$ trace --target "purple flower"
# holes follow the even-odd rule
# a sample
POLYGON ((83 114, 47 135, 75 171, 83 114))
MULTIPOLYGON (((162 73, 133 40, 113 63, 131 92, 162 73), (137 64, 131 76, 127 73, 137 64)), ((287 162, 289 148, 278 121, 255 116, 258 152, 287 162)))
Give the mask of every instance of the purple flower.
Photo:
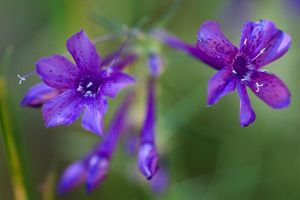
MULTIPOLYGON (((66 90, 61 90, 49 87, 49 86, 44 83, 38 83, 30 88, 26 94, 21 102, 21 106, 32 107, 41 107, 44 103, 53 98, 64 92, 66 90)), ((107 67, 114 71, 121 71, 126 67, 135 61, 137 57, 135 54, 129 54, 120 59, 111 66, 110 65, 116 57, 116 53, 112 53, 106 57, 102 60, 101 67, 107 67)))
POLYGON ((247 22, 243 27, 240 44, 240 48, 235 47, 223 34, 217 22, 211 21, 205 22, 200 28, 198 34, 198 40, 195 48, 172 36, 171 37, 160 31, 154 34, 170 46, 184 51, 192 55, 202 61, 220 71, 209 80, 208 87, 208 105, 214 105, 220 98, 237 89, 240 100, 240 123, 242 127, 247 126, 253 122, 256 117, 250 102, 247 91, 246 86, 250 88, 260 99, 272 108, 278 109, 287 107, 290 103, 290 92, 283 82, 276 76, 260 69, 284 55, 289 49, 291 42, 290 36, 276 27, 274 23, 266 20, 262 20, 257 22, 247 22))
POLYGON ((126 117, 134 95, 130 92, 125 98, 119 108, 117 113, 112 121, 108 130, 102 142, 98 145, 86 156, 81 160, 77 161, 72 164, 65 170, 58 187, 58 191, 61 193, 67 192, 81 184, 86 182, 86 186, 87 192, 91 192, 100 184, 104 181, 108 172, 111 158, 114 151, 118 142, 119 137, 124 128, 126 117))
MULTIPOLYGON (((54 55, 46 58, 42 58, 36 62, 36 72, 44 82, 49 86, 48 91, 52 89, 64 92, 46 102, 40 101, 38 103, 44 103, 42 108, 43 116, 45 121, 46 127, 50 127, 60 125, 68 125, 74 122, 80 115, 84 111, 82 119, 82 126, 86 129, 98 135, 102 133, 102 125, 103 117, 107 110, 107 96, 114 98, 120 90, 134 83, 134 79, 130 76, 110 68, 104 70, 99 56, 94 45, 83 30, 68 39, 67 44, 68 51, 70 52, 76 64, 74 64, 62 55, 54 55)), ((40 96, 40 99, 47 99, 44 95, 48 95, 44 85, 41 86, 44 93, 40 93, 40 91, 35 88, 32 89, 33 96, 40 96)), ((26 96, 22 104, 24 105, 28 104, 28 96, 26 96)))
POLYGON ((148 85, 148 94, 147 111, 143 126, 141 133, 140 140, 138 156, 138 167, 143 176, 144 176, 149 180, 154 176, 158 169, 159 156, 156 149, 155 138, 155 81, 154 79, 150 79, 148 85))

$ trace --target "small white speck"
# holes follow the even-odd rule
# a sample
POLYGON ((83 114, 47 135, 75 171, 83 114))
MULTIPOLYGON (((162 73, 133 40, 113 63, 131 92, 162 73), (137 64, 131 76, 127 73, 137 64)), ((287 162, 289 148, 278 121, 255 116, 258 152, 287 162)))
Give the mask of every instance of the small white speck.
POLYGON ((260 88, 261 87, 265 84, 260 84, 256 82, 256 89, 257 87, 256 92, 259 92, 260 88))
POLYGON ((86 87, 86 88, 90 88, 93 84, 92 82, 89 82, 87 86, 86 87))

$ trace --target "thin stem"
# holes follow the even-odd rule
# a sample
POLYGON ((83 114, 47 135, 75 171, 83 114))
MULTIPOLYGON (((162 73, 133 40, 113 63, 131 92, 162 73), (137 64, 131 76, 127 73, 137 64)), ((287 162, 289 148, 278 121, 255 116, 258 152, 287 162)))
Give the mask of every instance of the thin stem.
MULTIPOLYGON (((13 121, 11 116, 9 112, 9 105, 7 97, 6 84, 4 73, 0 75, 0 135, 1 139, 0 139, 3 143, 4 151, 6 156, 8 168, 10 172, 10 180, 14 197, 14 199, 19 200, 32 200, 36 199, 33 190, 32 192, 31 181, 29 180, 29 176, 27 168, 27 164, 24 152, 22 148, 23 141, 19 131, 16 131, 13 125, 13 121)), ((5 67, 7 63, 3 63, 1 66, 2 70, 5 67)))

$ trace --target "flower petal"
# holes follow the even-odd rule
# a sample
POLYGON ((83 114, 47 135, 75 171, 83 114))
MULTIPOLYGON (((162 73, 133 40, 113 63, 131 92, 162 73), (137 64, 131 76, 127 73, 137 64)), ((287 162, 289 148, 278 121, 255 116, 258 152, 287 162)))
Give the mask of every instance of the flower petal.
POLYGON ((282 80, 281 80, 276 76, 273 74, 269 74, 265 72, 262 72, 256 71, 252 73, 250 82, 246 83, 255 94, 257 96, 268 105, 273 108, 278 109, 284 108, 289 106, 290 102, 290 93, 287 87, 282 80))
POLYGON ((84 182, 86 178, 86 170, 87 170, 85 166, 81 161, 77 161, 69 166, 64 172, 63 175, 60 180, 58 188, 59 193, 64 193, 68 192, 84 182))
POLYGON ((112 72, 109 77, 105 78, 102 88, 103 95, 113 98, 123 89, 131 85, 135 82, 135 79, 132 77, 126 74, 119 72, 112 72))
POLYGON ((197 39, 197 43, 196 45, 200 52, 202 52, 205 56, 207 61, 214 66, 218 66, 219 70, 220 69, 226 66, 230 66, 232 64, 235 57, 238 51, 238 49, 225 37, 220 28, 220 27, 217 22, 213 21, 206 21, 200 28, 198 32, 197 39))
POLYGON ((102 135, 103 125, 103 115, 106 113, 107 109, 107 102, 106 98, 102 97, 99 97, 97 100, 89 103, 86 103, 85 108, 85 110, 82 119, 82 126, 87 130, 97 135, 102 135))
POLYGON ((291 37, 286 33, 276 28, 275 24, 270 21, 266 20, 262 20, 258 22, 247 22, 244 26, 242 33, 240 45, 240 49, 248 58, 248 60, 253 60, 252 63, 257 67, 255 68, 260 68, 270 63, 284 55, 288 50, 290 46, 291 42, 291 37))
POLYGON ((79 72, 77 68, 73 63, 63 56, 59 55, 55 55, 48 57, 39 59, 36 63, 36 71, 37 73, 45 83, 51 87, 59 89, 68 89, 75 85, 74 84, 79 72))
POLYGON ((90 40, 86 34, 85 31, 81 30, 81 31, 75 34, 67 40, 67 47, 69 51, 73 57, 77 65, 82 71, 87 72, 95 72, 99 70, 100 70, 100 63, 101 65, 100 57, 98 54, 95 46, 90 40))
POLYGON ((239 82, 237 84, 237 88, 238 94, 240 98, 240 125, 243 127, 245 127, 251 124, 256 119, 256 115, 252 108, 249 97, 247 91, 246 87, 243 83, 239 82))
POLYGON ((220 98, 232 92, 236 89, 236 79, 233 75, 230 68, 224 68, 217 73, 209 80, 208 85, 208 91, 207 104, 210 106, 216 103, 220 100, 220 98))
POLYGON ((43 83, 39 83, 30 88, 29 90, 21 102, 22 107, 23 106, 34 107, 39 107, 43 105, 48 100, 53 98, 61 93, 60 91, 50 87, 43 83))
POLYGON ((219 62, 216 62, 216 60, 212 59, 205 54, 205 52, 199 50, 199 48, 198 48, 193 45, 191 45, 168 33, 162 30, 157 29, 152 32, 152 34, 153 36, 164 43, 172 48, 174 48, 180 50, 201 61, 218 70, 224 67, 224 64, 219 62))
POLYGON ((83 109, 83 105, 82 100, 77 94, 77 93, 71 90, 68 90, 63 93, 48 101, 42 106, 43 117, 45 121, 46 127, 50 127, 60 125, 68 125, 72 123, 78 118, 81 113, 83 109))

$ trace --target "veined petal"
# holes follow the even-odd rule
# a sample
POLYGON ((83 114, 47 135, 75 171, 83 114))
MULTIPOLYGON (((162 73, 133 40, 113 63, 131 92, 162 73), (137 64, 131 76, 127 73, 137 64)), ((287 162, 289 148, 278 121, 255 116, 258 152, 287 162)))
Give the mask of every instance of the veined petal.
POLYGON ((101 65, 100 57, 98 54, 95 46, 90 40, 86 34, 82 29, 81 31, 75 34, 68 39, 67 43, 67 47, 69 51, 73 57, 77 65, 80 69, 81 71, 86 72, 96 72, 100 70, 100 63, 101 65))
POLYGON ((21 102, 22 107, 23 106, 34 107, 39 107, 43 105, 48 100, 53 98, 61 93, 59 90, 52 88, 48 86, 44 83, 39 83, 30 88, 29 90, 21 102))
POLYGON ((270 21, 266 20, 261 20, 258 22, 248 22, 244 25, 241 37, 240 49, 244 56, 248 58, 248 60, 252 60, 252 64, 257 68, 262 67, 270 63, 284 55, 288 50, 290 46, 291 42, 291 37, 286 33, 276 28, 275 24, 270 21))
POLYGON ((276 76, 273 74, 269 74, 265 72, 254 71, 251 76, 251 80, 247 84, 250 88, 255 94, 257 96, 268 105, 273 108, 278 109, 284 108, 289 106, 290 102, 290 93, 287 87, 282 80, 281 80, 276 76))
POLYGON ((240 125, 243 127, 245 127, 251 124, 256 119, 256 115, 252 108, 250 101, 245 84, 241 83, 242 82, 237 82, 237 88, 238 94, 240 98, 240 125))
POLYGON ((119 72, 112 72, 108 77, 104 79, 104 82, 102 88, 103 95, 113 98, 123 89, 131 85, 135 82, 135 79, 132 77, 126 74, 119 72))
POLYGON ((68 125, 72 123, 78 118, 81 113, 83 109, 83 105, 82 100, 77 94, 76 91, 68 90, 63 93, 48 101, 42 106, 43 117, 45 121, 46 127, 50 127, 60 125, 68 125))
POLYGON ((230 68, 224 68, 218 72, 209 80, 208 85, 208 92, 207 103, 209 106, 214 104, 218 102, 220 99, 222 97, 232 92, 236 89, 236 78, 234 77, 230 68))
POLYGON ((97 135, 101 135, 102 134, 103 124, 103 117, 107 110, 107 101, 105 97, 101 97, 101 95, 97 100, 86 103, 85 108, 85 110, 82 119, 82 126, 87 130, 97 135))
POLYGON ((58 188, 59 193, 64 193, 68 192, 79 185, 85 181, 87 172, 86 170, 87 170, 83 162, 79 161, 77 161, 69 166, 64 172, 63 175, 60 180, 58 188))
POLYGON ((74 86, 76 78, 77 78, 79 71, 75 65, 73 63, 63 56, 59 55, 55 55, 48 57, 39 59, 36 63, 36 71, 37 73, 45 83, 51 87, 59 89, 68 89, 73 87, 71 86, 74 86))
POLYGON ((218 66, 219 68, 220 69, 226 66, 231 66, 236 55, 238 51, 238 50, 225 36, 221 30, 220 27, 217 22, 213 21, 205 21, 207 22, 203 23, 198 32, 197 39, 197 43, 196 45, 200 52, 202 52, 205 56, 209 63, 213 65, 214 66, 218 66))

